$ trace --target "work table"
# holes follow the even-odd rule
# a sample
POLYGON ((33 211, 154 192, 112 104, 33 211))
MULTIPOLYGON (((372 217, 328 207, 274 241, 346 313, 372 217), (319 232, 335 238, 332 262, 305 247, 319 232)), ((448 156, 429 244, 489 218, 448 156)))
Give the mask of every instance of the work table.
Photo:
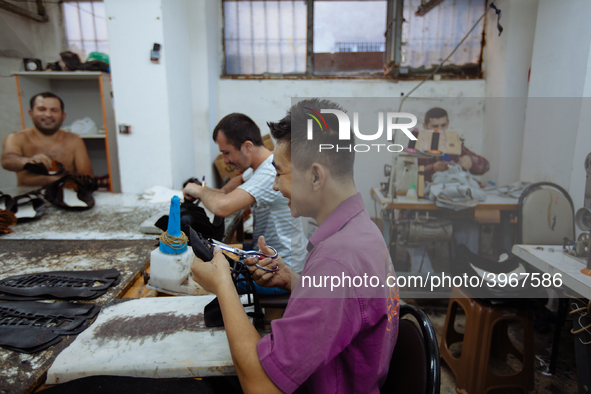
MULTIPOLYGON (((95 270, 115 268, 120 272, 120 283, 92 302, 101 306, 112 300, 122 296, 148 265, 149 254, 156 247, 158 235, 141 233, 138 228, 144 220, 156 214, 166 212, 169 203, 151 203, 146 200, 141 200, 139 195, 96 192, 94 196, 96 204, 92 209, 85 211, 70 211, 55 207, 46 202, 44 214, 37 220, 12 226, 14 232, 0 236, 0 279, 15 275, 61 270, 95 270)), ((0 367, 3 372, 0 381, 0 393, 28 393, 44 382, 46 373, 56 356, 74 340, 75 336, 64 336, 61 342, 45 350, 34 354, 24 354, 0 348, 0 367)), ((6 190, 10 194, 17 195, 16 191, 6 190)))

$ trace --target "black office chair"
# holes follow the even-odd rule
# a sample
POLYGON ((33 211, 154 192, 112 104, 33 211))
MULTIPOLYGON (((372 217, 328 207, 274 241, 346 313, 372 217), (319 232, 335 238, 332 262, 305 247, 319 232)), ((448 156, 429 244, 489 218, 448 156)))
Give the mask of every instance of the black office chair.
POLYGON ((433 325, 425 313, 420 309, 411 305, 401 305, 399 314, 400 320, 398 338, 391 361, 387 378, 380 391, 382 394, 391 393, 418 394, 439 394, 441 377, 439 349, 433 325), (418 324, 410 319, 403 319, 407 315, 411 315, 417 320, 418 324))

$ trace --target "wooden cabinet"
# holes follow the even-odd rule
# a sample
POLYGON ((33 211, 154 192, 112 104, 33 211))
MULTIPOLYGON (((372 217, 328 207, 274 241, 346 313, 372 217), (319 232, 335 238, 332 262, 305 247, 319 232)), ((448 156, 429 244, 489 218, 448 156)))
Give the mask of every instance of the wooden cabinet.
POLYGON ((30 99, 36 94, 49 91, 61 97, 65 106, 66 119, 62 127, 69 127, 74 121, 88 117, 95 122, 99 130, 99 134, 81 135, 85 142, 92 164, 95 176, 109 175, 109 189, 113 192, 121 192, 117 147, 117 136, 109 74, 100 72, 20 72, 15 74, 23 128, 33 127, 33 123, 27 113, 30 107, 30 99))

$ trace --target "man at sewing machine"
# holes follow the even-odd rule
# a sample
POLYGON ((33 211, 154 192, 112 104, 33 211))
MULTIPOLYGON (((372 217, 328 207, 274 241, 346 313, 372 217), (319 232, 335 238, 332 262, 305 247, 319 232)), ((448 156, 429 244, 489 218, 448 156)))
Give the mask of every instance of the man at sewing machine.
MULTIPOLYGON (((353 180, 354 152, 318 152, 318 143, 338 143, 338 122, 336 116, 325 115, 327 130, 314 126, 314 140, 307 141, 307 113, 324 109, 343 110, 333 102, 314 100, 303 101, 293 106, 286 117, 270 126, 277 145, 273 162, 278 174, 273 187, 288 198, 292 216, 314 217, 319 226, 308 244, 309 254, 301 278, 284 264, 281 258, 247 260, 254 278, 261 284, 282 287, 292 293, 283 317, 272 322, 272 334, 261 338, 249 320, 235 290, 227 261, 217 247, 212 262, 204 262, 196 258, 192 268, 195 280, 218 296, 230 348, 239 380, 244 392, 289 393, 297 390, 302 392, 379 393, 388 372, 391 357, 398 333, 398 288, 342 285, 334 289, 329 285, 319 288, 308 283, 310 278, 330 275, 339 277, 374 276, 385 279, 388 275, 394 275, 387 248, 380 231, 371 220, 353 180), (275 273, 257 267, 255 263, 265 268, 279 267, 275 273)), ((258 245, 264 253, 270 252, 262 236, 258 245)))
MULTIPOLYGON (((484 175, 489 169, 489 162, 484 158, 474 153, 465 147, 462 142, 461 155, 457 156, 451 156, 451 160, 459 164, 464 170, 469 171, 474 175, 484 175)), ((444 131, 448 129, 449 125, 449 119, 447 111, 441 108, 435 107, 426 112, 423 126, 425 130, 435 130, 444 131)), ((450 162, 435 158, 431 159, 418 159, 418 165, 425 165, 425 181, 430 181, 434 173, 447 170, 450 162)))
POLYGON ((43 186, 59 179, 66 173, 94 176, 92 166, 83 140, 76 134, 64 131, 60 128, 65 119, 64 104, 61 98, 50 92, 36 94, 31 98, 29 114, 34 126, 8 135, 4 141, 1 162, 3 168, 9 171, 16 172, 18 186, 43 186), (27 166, 36 165, 41 166, 41 171, 27 166), (44 166, 48 171, 43 171, 44 166), (46 173, 35 173, 39 171, 46 173))
POLYGON ((264 234, 270 244, 284 257, 284 261, 297 272, 301 272, 307 253, 305 249, 306 241, 300 220, 292 218, 285 198, 279 192, 272 189, 276 170, 272 167, 273 153, 264 146, 259 128, 253 120, 244 114, 233 113, 224 117, 215 127, 213 133, 213 140, 217 143, 225 164, 233 165, 240 173, 220 189, 203 186, 193 183, 188 183, 183 190, 184 198, 189 201, 200 199, 206 208, 218 216, 226 217, 250 205, 254 216, 253 240, 264 234))

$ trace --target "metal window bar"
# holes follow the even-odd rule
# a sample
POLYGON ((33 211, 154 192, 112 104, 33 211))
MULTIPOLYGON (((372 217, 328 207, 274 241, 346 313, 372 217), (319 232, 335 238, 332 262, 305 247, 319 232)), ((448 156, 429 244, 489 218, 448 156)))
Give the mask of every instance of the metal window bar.
MULTIPOLYGON (((280 0, 276 1, 264 0, 224 0, 224 10, 228 11, 229 7, 233 7, 233 18, 228 18, 229 12, 224 12, 224 44, 226 59, 226 74, 244 74, 251 70, 253 75, 259 74, 296 74, 305 73, 309 76, 313 76, 313 30, 314 0, 298 1, 280 0), (306 7, 307 21, 307 37, 298 37, 296 6, 303 3, 306 7), (242 24, 248 27, 250 22, 250 38, 241 33, 242 24), (246 19, 241 11, 241 5, 248 5, 250 12, 246 19), (254 13, 254 3, 262 3, 262 12, 254 13), (263 33, 260 38, 256 38, 254 33, 258 26, 262 27, 263 33), (301 62, 297 61, 301 47, 306 48, 301 62), (274 15, 268 10, 273 7, 277 10, 274 15), (291 21, 291 32, 288 26, 283 30, 281 25, 289 25, 291 21)), ((481 11, 479 5, 487 6, 485 0, 451 0, 440 4, 423 17, 419 17, 414 14, 422 0, 388 0, 386 40, 381 42, 340 42, 335 45, 335 52, 385 52, 386 73, 396 77, 400 68, 409 68, 429 67, 440 62, 463 36, 465 29, 481 11)), ((483 31, 476 29, 466 44, 465 50, 458 53, 450 60, 450 64, 463 65, 470 63, 479 63, 482 50, 481 44, 483 31)))
POLYGON ((385 52, 386 41, 337 41, 335 45, 336 45, 335 52, 385 52))
POLYGON ((224 12, 224 25, 225 73, 230 75, 271 73, 275 74, 302 73, 306 72, 306 59, 305 55, 306 41, 305 18, 306 4, 300 0, 283 1, 256 0, 246 1, 227 0, 223 2, 224 12))
MULTIPOLYGON (((69 36, 68 31, 69 29, 66 29, 66 39, 69 47, 75 44, 82 50, 85 50, 85 42, 93 43, 97 51, 98 51, 100 47, 102 52, 108 52, 108 40, 98 40, 98 34, 97 25, 100 24, 104 26, 104 30, 106 30, 106 19, 98 15, 95 4, 98 1, 83 2, 86 3, 90 3, 91 7, 91 11, 90 12, 80 7, 80 1, 63 1, 64 7, 70 7, 75 10, 75 18, 77 19, 78 25, 76 31, 76 35, 78 39, 69 36), (93 37, 83 37, 82 33, 83 25, 82 14, 84 13, 92 15, 91 23, 92 23, 91 30, 93 33, 93 37), (107 44, 105 45, 99 45, 101 44, 107 44)), ((66 15, 65 19, 65 23, 69 28, 73 28, 72 22, 66 15)), ((86 59, 80 59, 83 61, 86 59)))
MULTIPOLYGON (((433 67, 441 62, 453 49, 478 19, 486 7, 486 0, 452 0, 444 1, 423 16, 416 16, 415 12, 421 4, 421 0, 404 0, 404 23, 402 29, 402 51, 403 55, 400 66, 416 68, 423 66, 427 68, 433 67)), ((484 29, 484 22, 478 28, 473 31, 462 47, 462 51, 457 51, 446 64, 459 66, 479 63, 482 49, 482 37, 484 29)))

